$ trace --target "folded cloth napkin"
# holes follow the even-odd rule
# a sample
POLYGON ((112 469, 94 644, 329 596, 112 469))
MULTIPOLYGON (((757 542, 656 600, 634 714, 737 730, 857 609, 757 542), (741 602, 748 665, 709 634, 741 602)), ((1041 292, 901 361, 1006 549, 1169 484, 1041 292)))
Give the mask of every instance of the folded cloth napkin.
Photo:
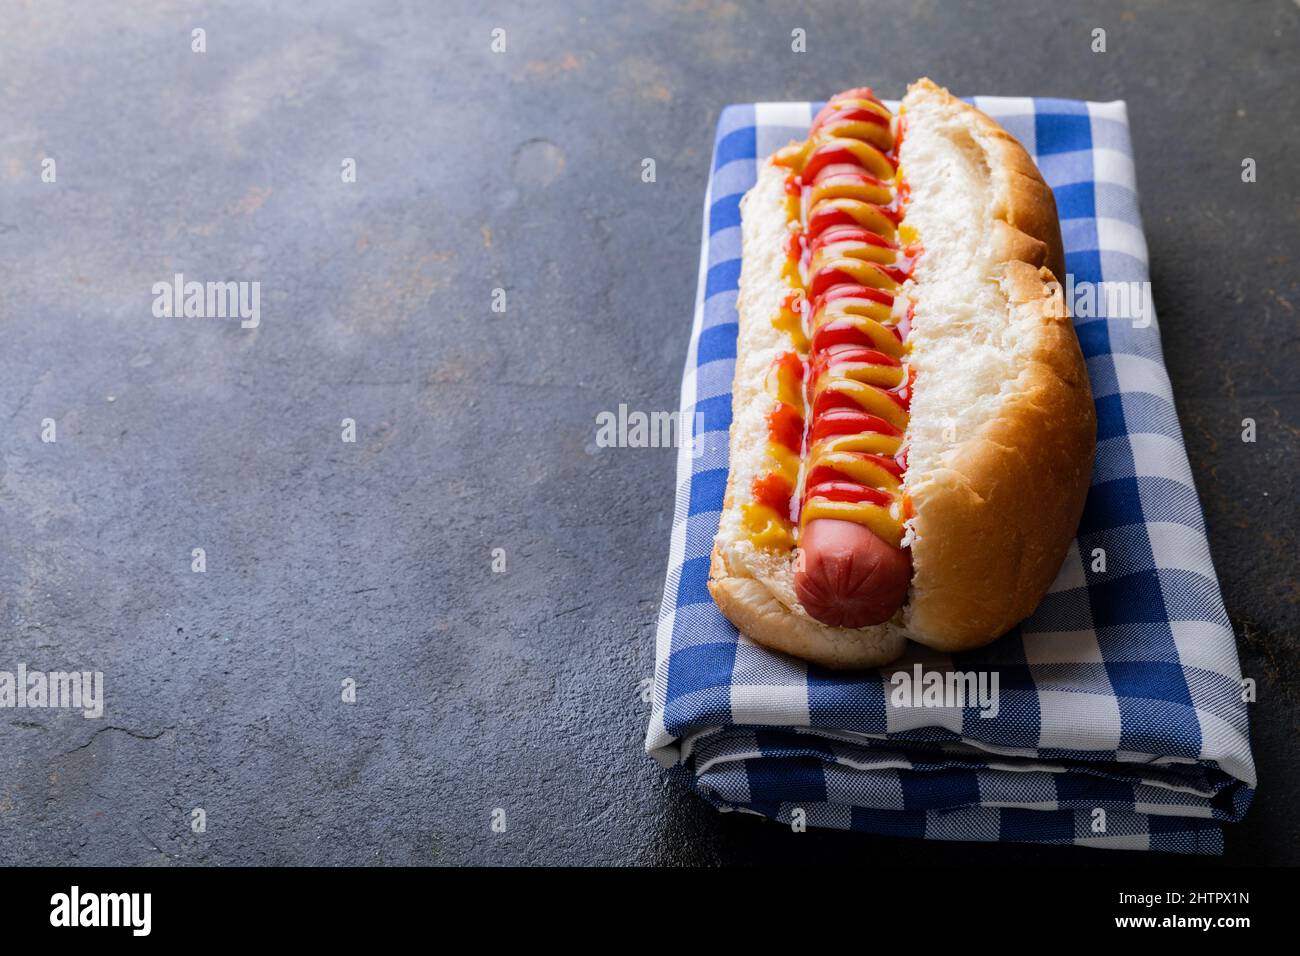
POLYGON ((654 697, 646 748, 677 777, 720 809, 751 811, 785 822, 938 839, 1078 844, 1201 853, 1222 852, 1222 824, 1243 816, 1256 783, 1234 636, 1222 603, 1150 305, 1147 248, 1140 220, 1125 103, 979 96, 972 101, 1024 144, 1056 194, 1067 256, 1066 294, 1088 367, 1099 420, 1095 472, 1081 527, 1058 578, 1034 615, 1015 631, 979 652, 943 655, 920 648, 882 671, 832 672, 768 651, 740 636, 715 607, 706 588, 710 550, 724 496, 737 327, 736 296, 741 263, 740 198, 755 181, 758 163, 790 138, 803 138, 820 103, 764 103, 726 107, 719 121, 708 193, 695 315, 681 394, 682 420, 697 423, 693 446, 680 449, 669 564, 658 627, 654 697), (985 681, 983 705, 973 682, 967 699, 924 693, 950 674, 985 681))

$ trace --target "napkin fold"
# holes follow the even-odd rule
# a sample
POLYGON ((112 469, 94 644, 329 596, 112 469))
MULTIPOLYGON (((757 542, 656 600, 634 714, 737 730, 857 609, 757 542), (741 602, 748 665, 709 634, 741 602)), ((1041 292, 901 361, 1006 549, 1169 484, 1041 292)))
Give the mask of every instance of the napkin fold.
POLYGON ((1039 98, 977 97, 970 101, 1003 125, 1031 153, 1056 196, 1066 251, 1066 293, 1088 368, 1099 421, 1095 471, 1081 527, 1057 579, 1033 616, 991 647, 949 656, 914 646, 905 659, 879 671, 836 673, 769 651, 739 635, 713 604, 706 587, 710 551, 724 497, 738 318, 736 300, 741 261, 740 198, 755 181, 758 164, 791 138, 803 138, 820 103, 762 103, 726 107, 719 120, 707 196, 696 308, 681 393, 682 421, 697 422, 692 446, 680 449, 669 563, 657 631, 655 688, 646 748, 671 774, 722 810, 754 812, 783 822, 934 839, 1060 843, 1198 853, 1222 852, 1222 824, 1242 818, 1256 784, 1235 641, 1221 598, 1164 363, 1153 309, 1125 104, 1039 98))

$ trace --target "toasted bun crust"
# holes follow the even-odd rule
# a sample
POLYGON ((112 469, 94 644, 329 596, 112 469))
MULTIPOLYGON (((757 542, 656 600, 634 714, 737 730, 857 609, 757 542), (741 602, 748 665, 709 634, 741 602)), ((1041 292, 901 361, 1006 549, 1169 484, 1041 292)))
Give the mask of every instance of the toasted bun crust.
POLYGON ((907 523, 915 573, 908 601, 890 623, 858 629, 826 627, 808 616, 793 593, 794 557, 754 548, 741 522, 740 507, 750 500, 749 486, 765 466, 766 415, 772 405, 764 386, 767 367, 789 344, 771 322, 785 290, 780 278, 785 230, 782 171, 767 163, 742 203, 743 260, 738 307, 740 317, 727 494, 712 557, 709 588, 720 609, 745 635, 768 646, 832 668, 883 666, 901 655, 908 639, 948 652, 987 644, 1031 613, 1051 583, 1075 534, 1089 483, 1095 446, 1095 414, 1082 355, 1056 281, 1064 276, 1063 251, 1054 197, 1023 147, 993 120, 924 78, 911 86, 902 104, 907 128, 899 158, 912 191, 906 220, 917 229, 925 251, 904 291, 914 304, 910 362, 915 370, 906 483, 916 516, 907 523))

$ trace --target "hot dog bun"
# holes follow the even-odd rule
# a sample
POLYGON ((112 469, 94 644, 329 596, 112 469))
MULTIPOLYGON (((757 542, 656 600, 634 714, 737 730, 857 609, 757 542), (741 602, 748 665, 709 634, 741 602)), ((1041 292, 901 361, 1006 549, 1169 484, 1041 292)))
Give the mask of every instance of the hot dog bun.
POLYGON ((772 321, 789 289, 782 279, 787 231, 784 169, 764 161, 755 185, 742 201, 743 261, 738 302, 739 324, 727 494, 712 555, 709 588, 719 608, 741 631, 759 643, 832 668, 857 668, 884 665, 902 654, 908 639, 947 652, 987 645, 1031 613, 1056 575, 1076 531, 1090 479, 1095 443, 1095 415, 1084 362, 1056 280, 1064 278, 1063 251, 1054 198, 1025 149, 993 120, 924 78, 911 86, 901 106, 907 127, 896 157, 911 192, 904 221, 918 233, 924 251, 902 290, 914 308, 907 360, 914 372, 904 482, 912 507, 902 544, 911 551, 912 577, 906 601, 890 621, 862 628, 833 627, 814 620, 800 602, 795 585, 799 551, 757 547, 740 510, 753 499, 751 487, 764 468, 772 400, 765 377, 790 340, 772 321))

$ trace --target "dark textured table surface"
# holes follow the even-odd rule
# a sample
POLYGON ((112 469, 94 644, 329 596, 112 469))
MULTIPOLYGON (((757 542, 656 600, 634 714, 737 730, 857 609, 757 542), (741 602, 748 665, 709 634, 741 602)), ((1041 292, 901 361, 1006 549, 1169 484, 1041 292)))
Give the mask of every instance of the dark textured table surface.
POLYGON ((1295 131, 1300 11, 1293 2, 1097 4, 840 3, 797 12, 784 3, 502 4, 342 3, 4 3, 0 55, 0 409, 6 421, 0 477, 0 667, 104 672, 104 718, 47 710, 0 710, 0 861, 42 863, 695 863, 843 861, 855 853, 914 862, 1157 864, 1172 858, 1065 848, 932 844, 785 828, 713 810, 669 785, 642 750, 654 631, 672 515, 674 452, 595 447, 595 416, 605 409, 675 409, 695 290, 701 209, 716 113, 726 102, 814 98, 867 82, 891 97, 925 73, 961 92, 1128 100, 1163 343, 1244 671, 1260 685, 1252 726, 1261 787, 1246 821, 1228 832, 1226 862, 1297 862, 1298 715, 1295 467, 1298 444, 1295 131), (152 285, 186 278, 260 282, 260 325, 245 330, 236 319, 154 318, 152 285), (807 54, 789 51, 794 27, 807 30, 807 54), (1257 160, 1258 182, 1241 182, 1242 158, 1257 160), (1093 27, 1107 29, 1107 52, 1090 50, 1093 27), (657 160, 657 182, 640 181, 644 157, 657 160), (1258 442, 1240 441, 1245 417, 1257 421, 1258 442), (192 29, 206 30, 206 53, 192 52, 192 29), (342 420, 356 420, 356 442, 342 442, 342 420), (506 52, 489 49, 496 27, 506 30, 506 52), (204 548, 206 572, 192 572, 192 549, 204 548), (491 311, 494 288, 505 289, 506 312, 491 311))

